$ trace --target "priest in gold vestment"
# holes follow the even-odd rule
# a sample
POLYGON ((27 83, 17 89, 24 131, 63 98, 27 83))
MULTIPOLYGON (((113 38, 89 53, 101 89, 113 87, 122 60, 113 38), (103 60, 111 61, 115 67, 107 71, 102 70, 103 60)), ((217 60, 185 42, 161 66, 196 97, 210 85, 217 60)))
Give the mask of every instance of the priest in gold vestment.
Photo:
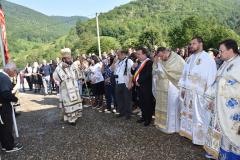
POLYGON ((221 136, 219 154, 218 160, 240 160, 240 92, 239 94, 240 86, 240 58, 238 48, 236 41, 231 39, 228 39, 221 42, 219 47, 220 57, 224 62, 217 72, 217 77, 210 91, 208 90, 207 94, 215 103, 215 111, 219 126, 220 126, 221 136))
POLYGON ((177 86, 179 80, 181 76, 185 62, 180 56, 175 53, 164 47, 159 47, 155 56, 155 60, 153 66, 153 93, 155 97, 156 101, 155 114, 155 126, 164 132, 168 134, 180 131, 179 130, 180 118, 179 94, 179 90, 177 86))

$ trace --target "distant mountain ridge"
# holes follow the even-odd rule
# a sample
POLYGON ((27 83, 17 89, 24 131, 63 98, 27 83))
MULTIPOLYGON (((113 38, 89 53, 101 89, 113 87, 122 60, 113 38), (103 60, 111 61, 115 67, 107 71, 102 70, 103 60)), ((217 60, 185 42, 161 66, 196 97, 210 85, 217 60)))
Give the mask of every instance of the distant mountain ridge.
POLYGON ((5 13, 7 28, 8 36, 11 40, 11 36, 14 36, 15 39, 24 39, 29 41, 40 42, 47 42, 51 41, 60 36, 64 35, 68 33, 70 28, 73 27, 78 20, 83 21, 85 21, 89 18, 77 16, 72 17, 50 16, 45 15, 37 11, 35 11, 26 7, 16 4, 4 0, 0 0, 5 13))

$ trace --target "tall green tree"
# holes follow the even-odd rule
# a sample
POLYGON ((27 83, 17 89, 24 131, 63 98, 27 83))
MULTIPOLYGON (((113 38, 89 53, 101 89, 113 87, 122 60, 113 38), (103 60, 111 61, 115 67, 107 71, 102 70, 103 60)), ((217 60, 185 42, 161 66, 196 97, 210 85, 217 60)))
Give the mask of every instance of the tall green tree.
POLYGON ((161 36, 157 29, 153 28, 148 28, 147 30, 142 33, 139 37, 138 42, 139 40, 139 46, 144 46, 152 50, 154 49, 154 46, 156 46, 160 45, 162 41, 161 40, 161 36))
POLYGON ((182 24, 176 27, 170 31, 169 36, 169 41, 171 46, 175 48, 180 47, 182 47, 188 44, 193 37, 200 36, 204 39, 205 43, 205 48, 208 48, 217 47, 219 42, 224 39, 229 38, 233 38, 237 40, 238 41, 240 37, 235 32, 230 29, 229 29, 222 25, 215 23, 217 22, 211 21, 211 23, 203 18, 201 17, 196 16, 192 16, 182 21, 182 24))
MULTIPOLYGON (((100 36, 101 46, 101 50, 103 54, 103 52, 107 52, 107 53, 111 51, 111 50, 115 50, 120 48, 121 46, 119 42, 118 42, 116 38, 104 36, 102 36, 101 38, 100 36)), ((98 46, 97 42, 91 46, 87 51, 87 53, 98 53, 98 46)))

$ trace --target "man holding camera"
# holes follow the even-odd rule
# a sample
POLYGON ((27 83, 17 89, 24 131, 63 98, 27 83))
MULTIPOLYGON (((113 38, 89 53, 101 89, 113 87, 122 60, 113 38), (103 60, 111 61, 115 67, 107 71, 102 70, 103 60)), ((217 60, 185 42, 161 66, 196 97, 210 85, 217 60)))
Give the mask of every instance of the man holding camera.
POLYGON ((131 80, 132 76, 131 72, 131 68, 133 64, 133 61, 127 57, 127 52, 120 50, 117 53, 117 58, 111 67, 113 71, 114 69, 114 74, 116 82, 116 97, 118 109, 119 114, 118 117, 122 117, 125 116, 127 120, 131 118, 131 110, 132 112, 131 105, 131 91, 132 85, 131 80))

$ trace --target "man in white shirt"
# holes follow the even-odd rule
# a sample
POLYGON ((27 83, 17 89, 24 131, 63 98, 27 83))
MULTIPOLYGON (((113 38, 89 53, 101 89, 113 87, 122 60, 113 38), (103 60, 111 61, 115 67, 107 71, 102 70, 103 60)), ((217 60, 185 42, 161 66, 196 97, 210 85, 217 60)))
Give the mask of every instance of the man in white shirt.
POLYGON ((131 68, 133 64, 133 62, 132 60, 127 58, 127 52, 125 52, 121 50, 120 49, 117 53, 118 60, 112 65, 112 69, 114 70, 114 74, 116 82, 116 97, 119 115, 117 116, 120 117, 126 116, 126 119, 130 119, 131 115, 131 91, 132 85, 131 81, 132 79, 131 68))

